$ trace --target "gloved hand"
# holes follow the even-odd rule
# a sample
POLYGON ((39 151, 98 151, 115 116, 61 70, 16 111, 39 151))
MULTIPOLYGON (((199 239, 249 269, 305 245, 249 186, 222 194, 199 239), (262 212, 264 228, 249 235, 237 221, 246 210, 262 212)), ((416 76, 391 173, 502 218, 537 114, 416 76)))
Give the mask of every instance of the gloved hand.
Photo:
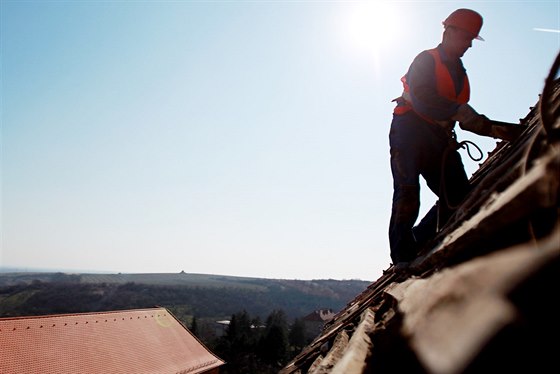
POLYGON ((508 141, 513 141, 524 131, 524 127, 511 124, 508 126, 500 125, 500 122, 495 122, 489 119, 484 115, 478 113, 469 104, 462 104, 452 119, 459 122, 459 126, 463 129, 483 136, 487 136, 508 141))
POLYGON ((519 137, 525 128, 524 126, 511 124, 505 125, 500 125, 500 122, 496 122, 489 119, 483 115, 478 115, 469 122, 459 123, 460 127, 465 130, 484 136, 487 136, 511 142, 519 137))
POLYGON ((500 125, 500 122, 489 121, 491 124, 491 130, 489 136, 511 142, 519 137, 523 133, 527 126, 518 125, 514 124, 504 124, 500 125))
POLYGON ((459 122, 459 126, 463 129, 483 136, 492 136, 492 127, 491 122, 485 115, 477 114, 469 117, 467 121, 463 121, 459 122))
POLYGON ((459 122, 460 127, 465 130, 481 135, 486 136, 490 136, 491 127, 487 117, 476 112, 469 104, 463 104, 459 106, 458 110, 454 116, 452 116, 452 119, 459 122))

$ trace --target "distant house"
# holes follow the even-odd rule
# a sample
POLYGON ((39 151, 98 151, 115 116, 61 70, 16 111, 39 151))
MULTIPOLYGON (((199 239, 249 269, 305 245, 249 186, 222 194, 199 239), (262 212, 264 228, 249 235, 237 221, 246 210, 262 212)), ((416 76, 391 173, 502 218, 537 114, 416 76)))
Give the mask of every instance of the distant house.
POLYGON ((334 311, 331 309, 320 309, 314 311, 303 318, 305 326, 305 334, 306 338, 311 339, 315 337, 320 334, 325 324, 331 321, 335 315, 334 311))
POLYGON ((148 308, 135 310, 9 318, 0 318, 0 373, 21 374, 37 373, 46 374, 143 373, 147 374, 162 373, 217 374, 224 362, 207 349, 198 339, 165 308, 148 308))

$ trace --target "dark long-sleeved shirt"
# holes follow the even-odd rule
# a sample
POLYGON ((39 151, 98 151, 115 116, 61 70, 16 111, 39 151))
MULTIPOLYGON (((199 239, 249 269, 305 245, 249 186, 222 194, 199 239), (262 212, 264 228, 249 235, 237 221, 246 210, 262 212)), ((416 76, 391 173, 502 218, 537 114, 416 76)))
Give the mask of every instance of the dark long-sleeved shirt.
MULTIPOLYGON (((443 97, 438 94, 435 70, 435 62, 433 56, 427 51, 422 51, 413 61, 406 75, 406 79, 410 89, 411 103, 416 112, 426 117, 436 120, 447 120, 457 112, 459 104, 443 97)), ((457 94, 463 89, 464 79, 466 71, 460 58, 455 60, 448 57, 440 44, 437 48, 440 54, 442 63, 447 67, 454 82, 457 94)))

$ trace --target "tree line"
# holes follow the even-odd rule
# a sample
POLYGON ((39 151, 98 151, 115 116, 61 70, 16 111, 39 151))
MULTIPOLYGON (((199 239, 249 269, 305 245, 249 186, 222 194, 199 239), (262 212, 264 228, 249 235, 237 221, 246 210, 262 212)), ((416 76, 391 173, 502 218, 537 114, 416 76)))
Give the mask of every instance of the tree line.
POLYGON ((345 306, 348 300, 342 299, 338 296, 310 294, 301 290, 271 286, 259 289, 237 288, 216 288, 167 285, 155 285, 140 283, 117 284, 113 283, 83 283, 67 281, 53 282, 34 281, 30 284, 22 284, 0 287, 0 317, 8 317, 104 311, 143 308, 150 308, 156 306, 172 307, 182 315, 223 319, 241 310, 245 310, 250 314, 264 318, 274 309, 282 309, 290 319, 305 315, 317 309, 326 308, 338 310, 345 306))
POLYGON ((127 283, 123 284, 81 283, 67 279, 62 279, 58 282, 35 281, 30 284, 22 284, 0 287, 0 317, 8 317, 93 312, 149 308, 156 306, 165 307, 186 326, 213 352, 228 363, 219 371, 223 374, 261 374, 276 373, 305 346, 313 340, 302 317, 317 309, 338 304, 327 296, 311 295, 295 290, 283 291, 281 287, 270 287, 265 292, 246 289, 188 287, 127 283), (229 324, 222 333, 216 333, 218 319, 229 319, 229 324))
MULTIPOLYGON (((305 325, 303 319, 297 318, 290 325, 285 313, 281 310, 273 310, 264 323, 257 317, 252 317, 244 310, 231 316, 230 323, 224 335, 207 345, 209 349, 227 363, 219 369, 221 374, 271 374, 276 373, 301 351, 300 350, 310 342, 305 336, 305 325)), ((190 329, 196 335, 197 330, 195 319, 190 329)))

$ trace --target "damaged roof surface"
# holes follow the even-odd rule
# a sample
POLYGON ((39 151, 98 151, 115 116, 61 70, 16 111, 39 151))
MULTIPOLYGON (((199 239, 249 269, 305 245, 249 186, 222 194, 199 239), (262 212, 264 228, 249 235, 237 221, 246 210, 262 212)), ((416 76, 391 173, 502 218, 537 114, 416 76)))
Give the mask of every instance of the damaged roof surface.
POLYGON ((557 356, 560 327, 555 299, 560 294, 556 275, 560 273, 560 221, 559 217, 560 173, 560 81, 557 77, 560 61, 560 54, 553 65, 537 104, 521 122, 526 130, 513 142, 501 141, 470 179, 473 190, 449 221, 406 270, 398 271, 392 266, 325 325, 321 334, 281 370, 280 374, 357 373, 423 373, 448 374, 491 372, 560 372, 557 356))

